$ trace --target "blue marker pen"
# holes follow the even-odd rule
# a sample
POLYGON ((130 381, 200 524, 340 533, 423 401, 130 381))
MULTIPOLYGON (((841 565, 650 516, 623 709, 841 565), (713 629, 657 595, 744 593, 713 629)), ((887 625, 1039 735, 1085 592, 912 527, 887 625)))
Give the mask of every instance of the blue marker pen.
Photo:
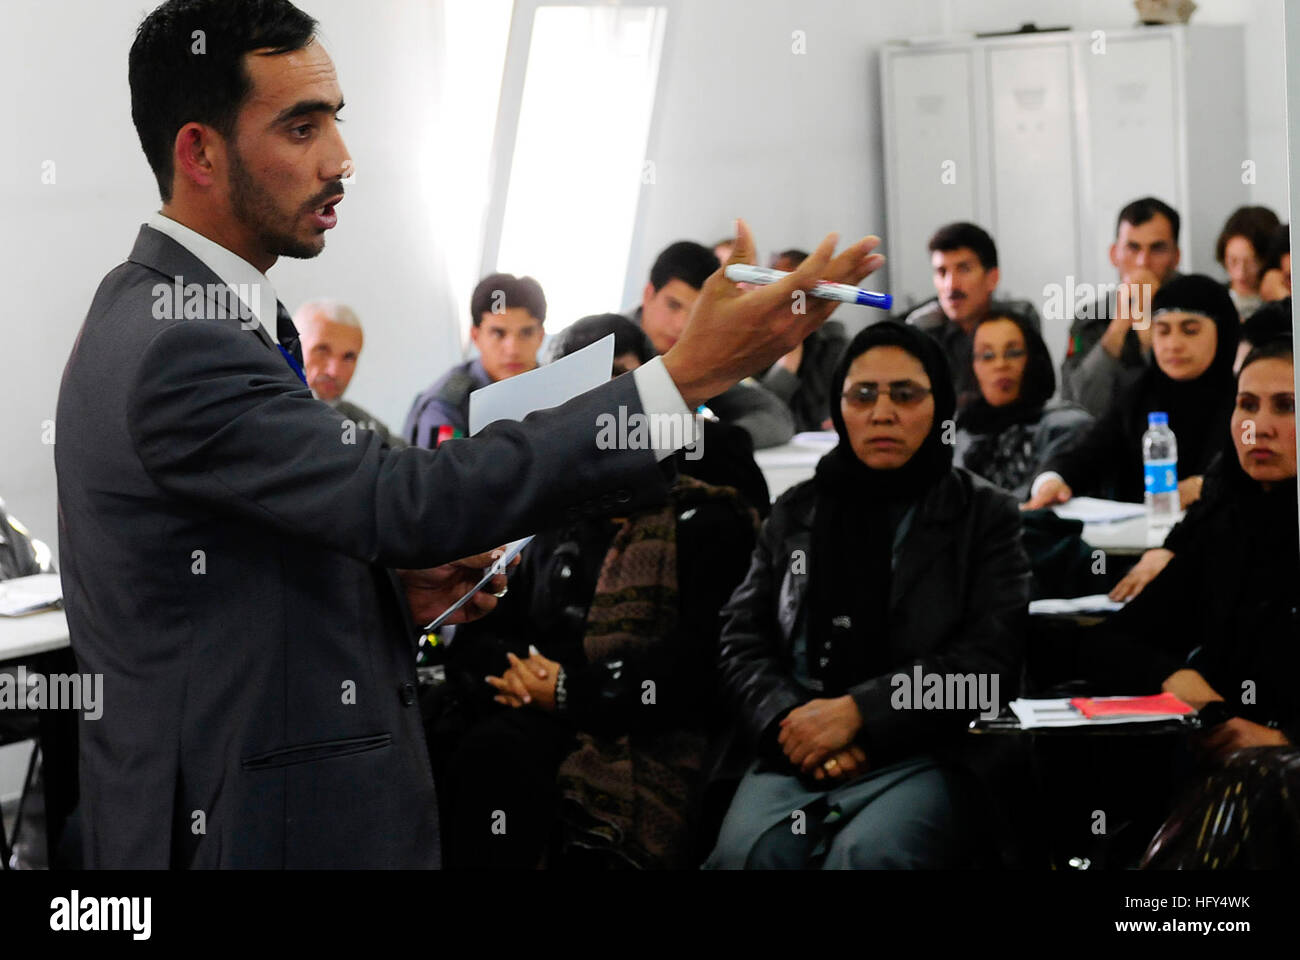
MULTIPOLYGON (((892 306, 892 295, 868 291, 851 285, 821 281, 810 293, 820 298, 869 306, 888 311, 892 306)), ((786 272, 752 265, 732 264, 725 268, 725 276, 732 281, 761 285, 775 283, 790 275, 786 272)))

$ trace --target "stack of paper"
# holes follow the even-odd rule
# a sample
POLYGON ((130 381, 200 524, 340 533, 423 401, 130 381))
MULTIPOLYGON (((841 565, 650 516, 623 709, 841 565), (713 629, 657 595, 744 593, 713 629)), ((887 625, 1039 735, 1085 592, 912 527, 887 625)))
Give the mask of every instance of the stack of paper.
POLYGON ((59 574, 39 574, 0 582, 0 616, 19 616, 40 610, 57 607, 62 599, 61 580, 59 574))
POLYGON ((1122 502, 1079 496, 1052 508, 1057 515, 1065 519, 1078 520, 1086 524, 1113 523, 1146 516, 1146 507, 1142 504, 1122 502))
POLYGON ((1073 598, 1046 598, 1029 602, 1029 611, 1031 615, 1065 614, 1082 614, 1112 612, 1123 608, 1124 603, 1110 600, 1106 593, 1073 598))
POLYGON ((1159 699, 1147 697, 1112 697, 1107 698, 1018 699, 1009 705, 1024 729, 1080 727, 1177 719, 1190 712, 1191 708, 1172 698, 1182 709, 1171 706, 1163 710, 1148 709, 1141 704, 1159 699), (1116 704, 1120 707, 1105 707, 1091 717, 1078 707, 1078 703, 1101 704, 1116 704), (1136 702, 1138 706, 1125 710, 1125 706, 1136 702))

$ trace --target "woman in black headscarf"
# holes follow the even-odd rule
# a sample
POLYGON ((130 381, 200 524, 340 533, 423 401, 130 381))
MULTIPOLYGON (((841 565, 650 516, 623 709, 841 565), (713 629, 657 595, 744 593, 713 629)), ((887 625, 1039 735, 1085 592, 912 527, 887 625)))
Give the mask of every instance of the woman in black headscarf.
MULTIPOLYGON (((1258 345, 1245 360, 1239 376, 1231 421, 1223 423, 1216 439, 1223 451, 1218 486, 1197 524, 1196 536, 1187 538, 1163 572, 1081 646, 1085 673, 1112 694, 1170 692, 1199 710, 1203 732, 1192 742, 1211 771, 1220 767, 1238 748, 1293 748, 1300 744, 1300 699, 1295 680, 1300 671, 1300 543, 1298 539, 1293 347, 1289 336, 1258 345)), ((1268 825, 1251 814, 1251 827, 1257 838, 1269 838, 1268 825)))
POLYGON ((970 856, 961 819, 976 791, 965 762, 972 754, 957 743, 976 712, 996 711, 1017 677, 1029 576, 1014 498, 951 464, 951 448, 942 441, 956 406, 949 369, 938 345, 914 328, 882 321, 852 340, 832 382, 840 398, 830 412, 841 442, 819 462, 815 477, 783 494, 761 532, 747 578, 725 607, 720 659, 723 683, 748 742, 733 757, 745 771, 706 867, 903 867, 956 865, 970 856))
POLYGON ((1020 500, 1027 499, 1030 482, 1045 469, 1046 464, 1075 441, 1079 434, 1093 423, 1092 415, 1079 406, 1046 407, 1055 390, 1056 382, 1051 356, 1037 329, 1010 313, 993 313, 978 323, 973 333, 972 368, 980 394, 958 415, 954 462, 1010 492, 1020 500))
POLYGON ((1153 363, 1074 447, 1056 456, 1033 482, 1028 508, 1039 508, 1066 501, 1078 493, 1131 502, 1144 501, 1142 437, 1148 427, 1148 413, 1164 412, 1177 440, 1179 495, 1184 509, 1199 497, 1203 477, 1219 450, 1219 439, 1232 406, 1232 369, 1240 325, 1235 308, 1223 285, 1204 275, 1183 275, 1159 288, 1151 304, 1153 363))

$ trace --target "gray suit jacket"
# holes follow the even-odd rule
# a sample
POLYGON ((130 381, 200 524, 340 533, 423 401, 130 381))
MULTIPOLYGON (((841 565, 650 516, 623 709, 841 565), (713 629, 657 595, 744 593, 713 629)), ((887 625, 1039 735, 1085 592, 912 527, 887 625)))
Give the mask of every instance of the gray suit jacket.
POLYGON ((238 318, 220 319, 218 299, 209 296, 205 319, 157 319, 155 285, 221 283, 198 259, 165 235, 144 226, 127 261, 106 275, 95 296, 64 373, 58 404, 56 462, 63 586, 72 643, 82 670, 103 674, 103 715, 81 726, 81 792, 87 865, 98 867, 437 867, 440 851, 434 788, 416 699, 413 624, 390 567, 425 568, 501 544, 564 518, 627 509, 665 498, 668 478, 651 451, 599 451, 596 418, 623 405, 641 411, 636 384, 627 376, 522 423, 497 423, 477 439, 449 442, 437 450, 390 449, 372 431, 347 431, 340 415, 312 397, 261 328, 242 329, 238 318))

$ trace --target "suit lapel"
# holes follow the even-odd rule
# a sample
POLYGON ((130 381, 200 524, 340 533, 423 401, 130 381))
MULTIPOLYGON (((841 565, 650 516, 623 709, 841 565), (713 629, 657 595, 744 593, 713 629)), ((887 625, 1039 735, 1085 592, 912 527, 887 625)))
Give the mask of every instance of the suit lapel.
MULTIPOLYGON (((205 316, 217 319, 230 313, 228 306, 217 299, 216 291, 226 286, 225 282, 191 252, 172 238, 143 224, 127 260, 159 273, 167 284, 171 285, 174 292, 179 282, 181 290, 172 295, 173 310, 184 310, 184 288, 190 284, 199 284, 205 289, 205 316)), ((277 350, 277 345, 267 333, 259 321, 249 328, 236 316, 230 316, 229 321, 251 331, 270 349, 277 350)))

